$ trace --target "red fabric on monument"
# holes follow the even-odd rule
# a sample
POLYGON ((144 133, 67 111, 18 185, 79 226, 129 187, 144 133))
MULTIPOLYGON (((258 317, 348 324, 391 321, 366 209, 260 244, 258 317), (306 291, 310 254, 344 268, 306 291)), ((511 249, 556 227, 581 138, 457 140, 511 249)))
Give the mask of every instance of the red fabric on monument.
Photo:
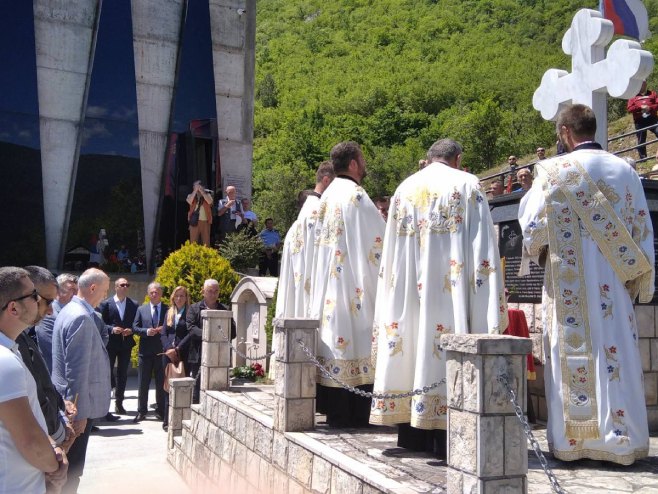
MULTIPOLYGON (((509 325, 503 334, 513 336, 529 338, 529 332, 525 314, 522 310, 514 309, 508 309, 508 313, 509 325)), ((527 380, 536 380, 536 375, 532 353, 527 355, 527 380)))

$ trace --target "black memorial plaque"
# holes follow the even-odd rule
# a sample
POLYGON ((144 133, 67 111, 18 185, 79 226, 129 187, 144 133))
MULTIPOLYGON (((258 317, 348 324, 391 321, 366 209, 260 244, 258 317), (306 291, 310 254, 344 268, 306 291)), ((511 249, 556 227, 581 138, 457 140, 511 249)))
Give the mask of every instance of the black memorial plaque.
POLYGON ((534 263, 530 262, 530 275, 519 277, 518 272, 521 264, 522 250, 522 238, 521 229, 517 220, 499 223, 499 248, 501 257, 505 257, 505 285, 509 292, 509 302, 518 303, 541 303, 544 274, 544 270, 534 263))

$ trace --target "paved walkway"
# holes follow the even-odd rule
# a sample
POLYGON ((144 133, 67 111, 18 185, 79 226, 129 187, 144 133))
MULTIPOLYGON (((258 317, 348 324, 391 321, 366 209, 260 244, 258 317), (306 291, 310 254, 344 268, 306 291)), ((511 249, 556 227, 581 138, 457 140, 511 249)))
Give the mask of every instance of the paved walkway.
MULTIPOLYGON (((116 423, 99 423, 100 431, 91 435, 84 474, 78 494, 193 494, 166 460, 166 434, 153 416, 152 409, 148 419, 138 424, 131 423, 137 408, 136 377, 129 380, 127 395, 124 405, 129 414, 116 423)), ((310 436, 405 484, 413 492, 443 492, 440 486, 445 486, 445 462, 419 453, 413 453, 396 447, 396 429, 387 427, 374 427, 363 430, 330 430, 322 422, 323 417, 318 416, 319 424, 310 436)), ((556 461, 546 452, 549 463, 565 491, 571 494, 631 493, 646 494, 658 492, 658 436, 651 437, 650 456, 627 468, 604 462, 586 461, 567 463, 556 461)), ((245 405, 268 415, 272 413, 271 390, 269 386, 257 387, 247 385, 231 389, 245 405)), ((552 492, 547 478, 534 454, 529 450, 528 493, 533 494, 547 494, 552 492)), ((540 427, 534 431, 545 453, 548 449, 545 439, 545 429, 540 427)), ((151 390, 149 403, 155 403, 155 392, 151 390)))
MULTIPOLYGON (((132 421, 137 411, 137 377, 130 377, 124 405, 129 415, 121 416, 121 420, 113 423, 104 422, 98 423, 100 431, 92 433, 88 447, 85 470, 79 489, 80 494, 192 494, 176 472, 166 461, 166 449, 167 435, 162 429, 162 423, 155 420, 151 408, 147 420, 135 425, 132 421)), ((155 393, 152 382, 149 403, 155 403, 155 393)), ((112 412, 114 407, 114 400, 112 400, 112 412)))

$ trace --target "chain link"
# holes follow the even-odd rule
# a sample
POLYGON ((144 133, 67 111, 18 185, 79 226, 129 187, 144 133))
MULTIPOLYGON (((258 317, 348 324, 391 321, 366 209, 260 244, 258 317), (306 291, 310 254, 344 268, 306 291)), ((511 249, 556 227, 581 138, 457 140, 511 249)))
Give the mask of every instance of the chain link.
MULTIPOLYGON (((248 361, 257 361, 269 358, 270 356, 274 355, 274 351, 267 353, 261 356, 253 357, 248 356, 239 350, 234 346, 230 344, 232 350, 241 357, 248 361)), ((229 338, 224 331, 221 324, 218 324, 218 328, 221 333, 223 338, 230 342, 229 338)), ((239 344, 246 344, 246 341, 242 340, 239 344)))
POLYGON ((440 385, 446 382, 445 378, 438 382, 433 383, 429 386, 425 386, 421 389, 415 389, 408 392, 396 394, 383 394, 365 391, 344 383, 336 378, 325 368, 311 352, 300 338, 297 342, 310 361, 320 370, 323 375, 348 391, 363 397, 378 399, 398 399, 411 397, 413 396, 426 394, 440 385))
POLYGON ((560 486, 558 481, 552 470, 549 466, 547 461, 536 438, 535 437, 522 409, 517 400, 516 394, 509 384, 509 380, 507 374, 500 374, 497 379, 505 387, 517 417, 520 421, 523 427, 525 433, 529 440, 533 450, 550 482, 554 492, 561 494, 566 494, 566 491, 560 486))

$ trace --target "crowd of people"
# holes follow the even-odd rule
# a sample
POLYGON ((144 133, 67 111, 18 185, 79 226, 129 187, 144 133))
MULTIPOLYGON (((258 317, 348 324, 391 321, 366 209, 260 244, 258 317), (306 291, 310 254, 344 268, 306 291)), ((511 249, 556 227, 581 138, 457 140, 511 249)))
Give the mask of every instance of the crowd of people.
POLYGON ((180 285, 173 290, 168 304, 162 300, 163 289, 156 281, 147 286, 148 303, 140 305, 127 295, 131 283, 123 276, 115 280, 113 296, 106 299, 111 279, 101 269, 89 268, 79 277, 66 273, 55 276, 43 267, 0 267, 0 367, 3 377, 0 387, 0 453, 4 459, 0 464, 0 493, 76 492, 83 473, 89 437, 97 420, 115 421, 120 418, 110 412, 111 397, 114 393, 114 413, 127 416, 123 403, 135 334, 139 336, 138 361, 138 410, 132 422, 137 423, 147 419, 149 386, 154 377, 156 398, 155 419, 162 421, 163 431, 168 429, 168 388, 165 381, 165 371, 170 364, 179 370, 178 376, 187 375, 196 379, 193 397, 195 403, 199 402, 199 372, 201 360, 202 309, 228 309, 218 301, 219 285, 215 279, 205 279, 201 300, 194 304, 187 289, 180 285))
MULTIPOLYGON (((317 355, 326 372, 318 375, 317 410, 326 414, 329 427, 398 424, 398 446, 432 452, 441 458, 446 454, 447 397, 445 384, 438 384, 447 371, 439 337, 447 333, 502 333, 509 325, 499 249, 486 195, 477 178, 463 170, 461 145, 449 138, 434 143, 416 173, 402 182, 391 198, 386 217, 361 186, 367 167, 361 148, 354 142, 339 143, 330 152, 335 178, 318 176, 315 195, 308 195, 297 219, 285 237, 275 316, 319 319, 320 323, 317 355), (348 392, 345 385, 389 397, 369 400, 348 392), (411 397, 399 396, 415 388, 424 391, 411 397)), ((524 191, 518 215, 523 234, 524 275, 533 261, 547 270, 542 315, 546 353, 545 378, 548 407, 548 443, 555 457, 567 461, 589 458, 627 465, 648 455, 649 437, 633 301, 648 302, 654 293, 653 233, 640 177, 628 162, 604 151, 594 140, 597 122, 591 109, 583 105, 570 105, 559 114, 555 130, 566 154, 545 160, 545 150, 538 147, 534 175, 526 167, 514 170, 519 189, 524 191), (626 191, 623 201, 617 191, 626 191)), ((516 157, 510 156, 509 165, 516 166, 516 157)))
MULTIPOLYGON (((399 425, 398 445, 446 457, 447 397, 445 384, 435 385, 446 373, 441 334, 502 333, 508 325, 504 279, 496 236, 486 196, 477 177, 463 170, 461 144, 442 138, 430 147, 423 167, 400 184, 392 197, 372 201, 361 185, 368 169, 360 145, 350 141, 338 143, 317 170, 315 188, 299 193, 300 213, 284 240, 275 316, 319 319, 317 359, 329 374, 318 374, 317 411, 326 414, 329 426, 399 425), (346 391, 344 385, 395 397, 370 399, 346 391), (424 391, 409 398, 399 394, 414 388, 424 391)), ((556 458, 567 461, 588 458, 627 465, 648 455, 649 439, 633 300, 649 301, 654 293, 653 233, 641 181, 628 162, 603 151, 594 140, 597 123, 591 108, 574 104, 561 111, 555 129, 568 155, 535 163, 535 177, 518 169, 517 179, 524 192, 519 211, 525 258, 546 268, 543 314, 549 446, 556 458)), ((107 297, 111 280, 101 269, 89 268, 78 278, 66 272, 56 277, 43 267, 0 267, 0 455, 0 492, 76 492, 84 468, 88 441, 95 419, 117 420, 110 410, 113 389, 115 414, 126 415, 123 403, 134 335, 139 335, 137 423, 148 418, 148 391, 154 378, 156 395, 155 418, 168 430, 167 368, 183 368, 182 374, 197 378, 202 358, 202 310, 227 308, 218 302, 219 284, 215 279, 204 280, 202 299, 194 304, 186 287, 175 287, 167 304, 157 281, 147 285, 148 302, 141 305, 126 296, 131 283, 123 276, 115 280, 113 297, 107 297)), ((199 212, 194 234, 203 239, 209 236, 211 197, 198 183, 190 201, 190 213, 199 212)), ((218 209, 231 226, 248 218, 249 204, 237 200, 230 186, 218 209)), ((267 219, 263 244, 274 251, 282 243, 267 219)), ((199 402, 198 378, 192 400, 199 402)), ((274 275, 270 257, 264 267, 274 275)))

